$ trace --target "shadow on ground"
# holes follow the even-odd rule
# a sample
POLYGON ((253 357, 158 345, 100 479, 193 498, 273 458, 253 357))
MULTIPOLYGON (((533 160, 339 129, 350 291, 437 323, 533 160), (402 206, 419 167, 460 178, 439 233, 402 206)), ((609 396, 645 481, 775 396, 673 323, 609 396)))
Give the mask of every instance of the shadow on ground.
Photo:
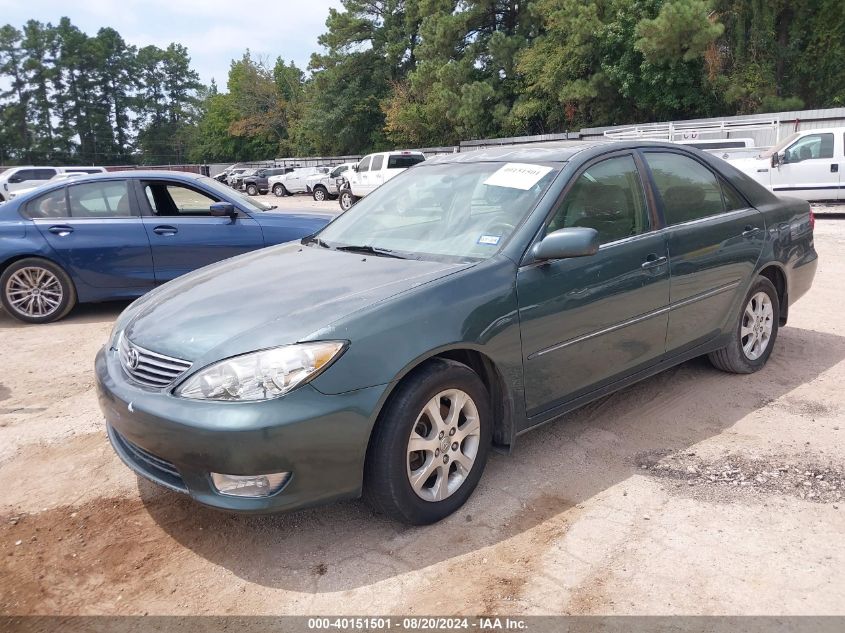
MULTIPOLYGON (((448 565, 451 558, 491 546, 533 529, 630 477, 636 470, 633 457, 642 451, 683 450, 724 431, 749 414, 806 383, 845 359, 845 337, 788 327, 780 332, 777 348, 765 370, 749 376, 728 375, 714 370, 705 359, 693 360, 587 406, 558 421, 521 437, 511 457, 493 455, 478 489, 465 507, 440 524, 419 528, 407 527, 375 515, 359 500, 283 515, 258 517, 233 515, 205 508, 180 495, 165 491, 139 478, 139 491, 148 514, 169 536, 198 555, 248 581, 263 585, 310 593, 340 591, 373 584, 378 581, 432 565, 448 565)), ((552 535, 538 528, 537 545, 540 549, 567 531, 568 514, 552 535)))

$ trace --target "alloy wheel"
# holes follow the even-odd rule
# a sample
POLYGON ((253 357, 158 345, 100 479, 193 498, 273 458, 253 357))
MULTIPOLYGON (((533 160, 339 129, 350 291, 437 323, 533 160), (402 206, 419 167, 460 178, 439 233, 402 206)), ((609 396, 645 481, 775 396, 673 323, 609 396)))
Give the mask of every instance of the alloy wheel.
POLYGON ((49 316, 58 310, 62 302, 63 296, 62 286, 57 276, 47 269, 38 267, 26 267, 18 270, 8 278, 5 289, 6 297, 13 308, 21 314, 30 317, 39 318, 49 316))
POLYGON ((407 450, 407 475, 412 488, 418 497, 431 502, 442 501, 457 492, 467 478, 476 460, 480 444, 480 427, 478 410, 472 398, 464 391, 454 389, 441 392, 429 401, 419 414, 410 434, 407 450))
POLYGON ((313 196, 316 201, 324 201, 325 199, 325 192, 322 188, 318 188, 314 190, 314 192, 313 196))
POLYGON ((761 357, 768 347, 773 332, 773 309, 770 297, 765 292, 758 292, 750 298, 743 314, 740 330, 740 339, 744 354, 750 360, 756 360, 761 357))

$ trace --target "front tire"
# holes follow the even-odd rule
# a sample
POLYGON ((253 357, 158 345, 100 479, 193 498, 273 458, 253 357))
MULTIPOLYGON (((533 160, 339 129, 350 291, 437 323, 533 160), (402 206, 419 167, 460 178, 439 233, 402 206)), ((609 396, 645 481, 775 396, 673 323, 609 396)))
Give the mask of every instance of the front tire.
POLYGON ((730 373, 747 374, 755 372, 763 367, 772 353, 779 329, 780 307, 777 291, 771 281, 764 277, 758 277, 750 289, 742 304, 741 312, 733 329, 731 341, 727 346, 708 355, 709 360, 716 368, 730 373))
POLYGON ((276 197, 282 197, 288 195, 286 188, 280 183, 276 183, 273 187, 272 191, 276 197))
POLYGON ((249 196, 255 196, 258 194, 258 190, 256 186, 252 184, 251 184, 247 186, 246 191, 249 196))
POLYGON ((312 196, 314 200, 320 202, 324 201, 328 199, 328 192, 326 188, 321 185, 319 185, 314 188, 312 196))
POLYGON ((374 509, 399 521, 415 525, 425 525, 441 520, 459 509, 471 495, 482 475, 490 447, 492 417, 487 390, 477 374, 463 364, 443 359, 434 359, 417 369, 399 385, 379 417, 367 453, 364 482, 364 496, 374 509))
POLYGON ((29 323, 46 323, 62 319, 76 304, 76 295, 75 288, 70 278, 64 270, 50 261, 39 258, 26 258, 13 263, 0 276, 0 299, 5 310, 12 316, 21 321, 29 323))
POLYGON ((340 193, 339 198, 339 204, 342 210, 345 211, 349 210, 358 200, 358 198, 352 194, 351 190, 347 189, 340 193))

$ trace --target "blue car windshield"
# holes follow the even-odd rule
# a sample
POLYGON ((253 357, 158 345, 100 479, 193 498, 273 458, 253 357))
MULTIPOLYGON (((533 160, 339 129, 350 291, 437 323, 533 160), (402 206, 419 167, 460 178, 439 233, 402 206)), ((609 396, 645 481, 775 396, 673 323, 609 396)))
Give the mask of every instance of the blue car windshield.
POLYGON ((424 259, 428 256, 475 260, 488 258, 498 252, 508 238, 534 207, 559 171, 558 165, 493 162, 459 163, 421 163, 392 179, 361 200, 318 234, 321 244, 332 248, 361 247, 424 259))
POLYGON ((202 176, 198 180, 205 186, 223 195, 223 197, 235 198, 241 204, 249 210, 258 212, 271 210, 277 207, 265 204, 238 192, 230 187, 224 185, 214 179, 202 176))

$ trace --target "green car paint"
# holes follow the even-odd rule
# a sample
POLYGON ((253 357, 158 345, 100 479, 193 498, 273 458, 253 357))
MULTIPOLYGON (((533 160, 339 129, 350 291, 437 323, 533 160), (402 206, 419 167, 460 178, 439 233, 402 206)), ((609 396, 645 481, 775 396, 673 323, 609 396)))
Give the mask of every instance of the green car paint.
MULTIPOLYGON (((131 468, 148 478, 212 506, 246 512, 282 511, 359 495, 369 439, 389 396, 407 374, 433 356, 462 360, 481 374, 493 398, 495 443, 508 451, 521 433, 610 392, 683 361, 725 346, 751 281, 762 271, 782 281, 786 316, 789 305, 811 286, 816 264, 809 205, 798 200, 779 199, 719 159, 698 151, 665 144, 598 143, 528 148, 501 148, 435 158, 410 169, 392 181, 394 187, 413 185, 415 174, 443 163, 454 168, 489 160, 550 166, 553 180, 489 258, 481 259, 427 257, 404 259, 324 248, 306 240, 261 250, 204 268, 161 287, 135 302, 119 318, 112 336, 96 358, 96 373, 100 401, 116 451, 131 468), (192 362, 188 375, 220 360, 245 353, 299 342, 329 340, 349 342, 345 351, 313 379, 279 398, 255 402, 193 401, 134 383, 122 368, 115 346, 121 333, 141 347, 192 362), (632 157, 640 171, 648 215, 647 232, 603 245, 594 256, 535 262, 530 250, 544 235, 546 225, 581 173, 596 161, 619 155, 632 157), (748 203, 743 208, 683 225, 666 226, 662 201, 648 169, 645 153, 656 150, 682 154, 713 170, 748 203), (290 471, 293 477, 278 494, 264 498, 239 498, 218 494, 208 473, 254 474, 290 471), (176 476, 155 467, 155 458, 173 466, 176 476)), ((387 189, 368 195, 368 203, 378 199, 387 189)))

